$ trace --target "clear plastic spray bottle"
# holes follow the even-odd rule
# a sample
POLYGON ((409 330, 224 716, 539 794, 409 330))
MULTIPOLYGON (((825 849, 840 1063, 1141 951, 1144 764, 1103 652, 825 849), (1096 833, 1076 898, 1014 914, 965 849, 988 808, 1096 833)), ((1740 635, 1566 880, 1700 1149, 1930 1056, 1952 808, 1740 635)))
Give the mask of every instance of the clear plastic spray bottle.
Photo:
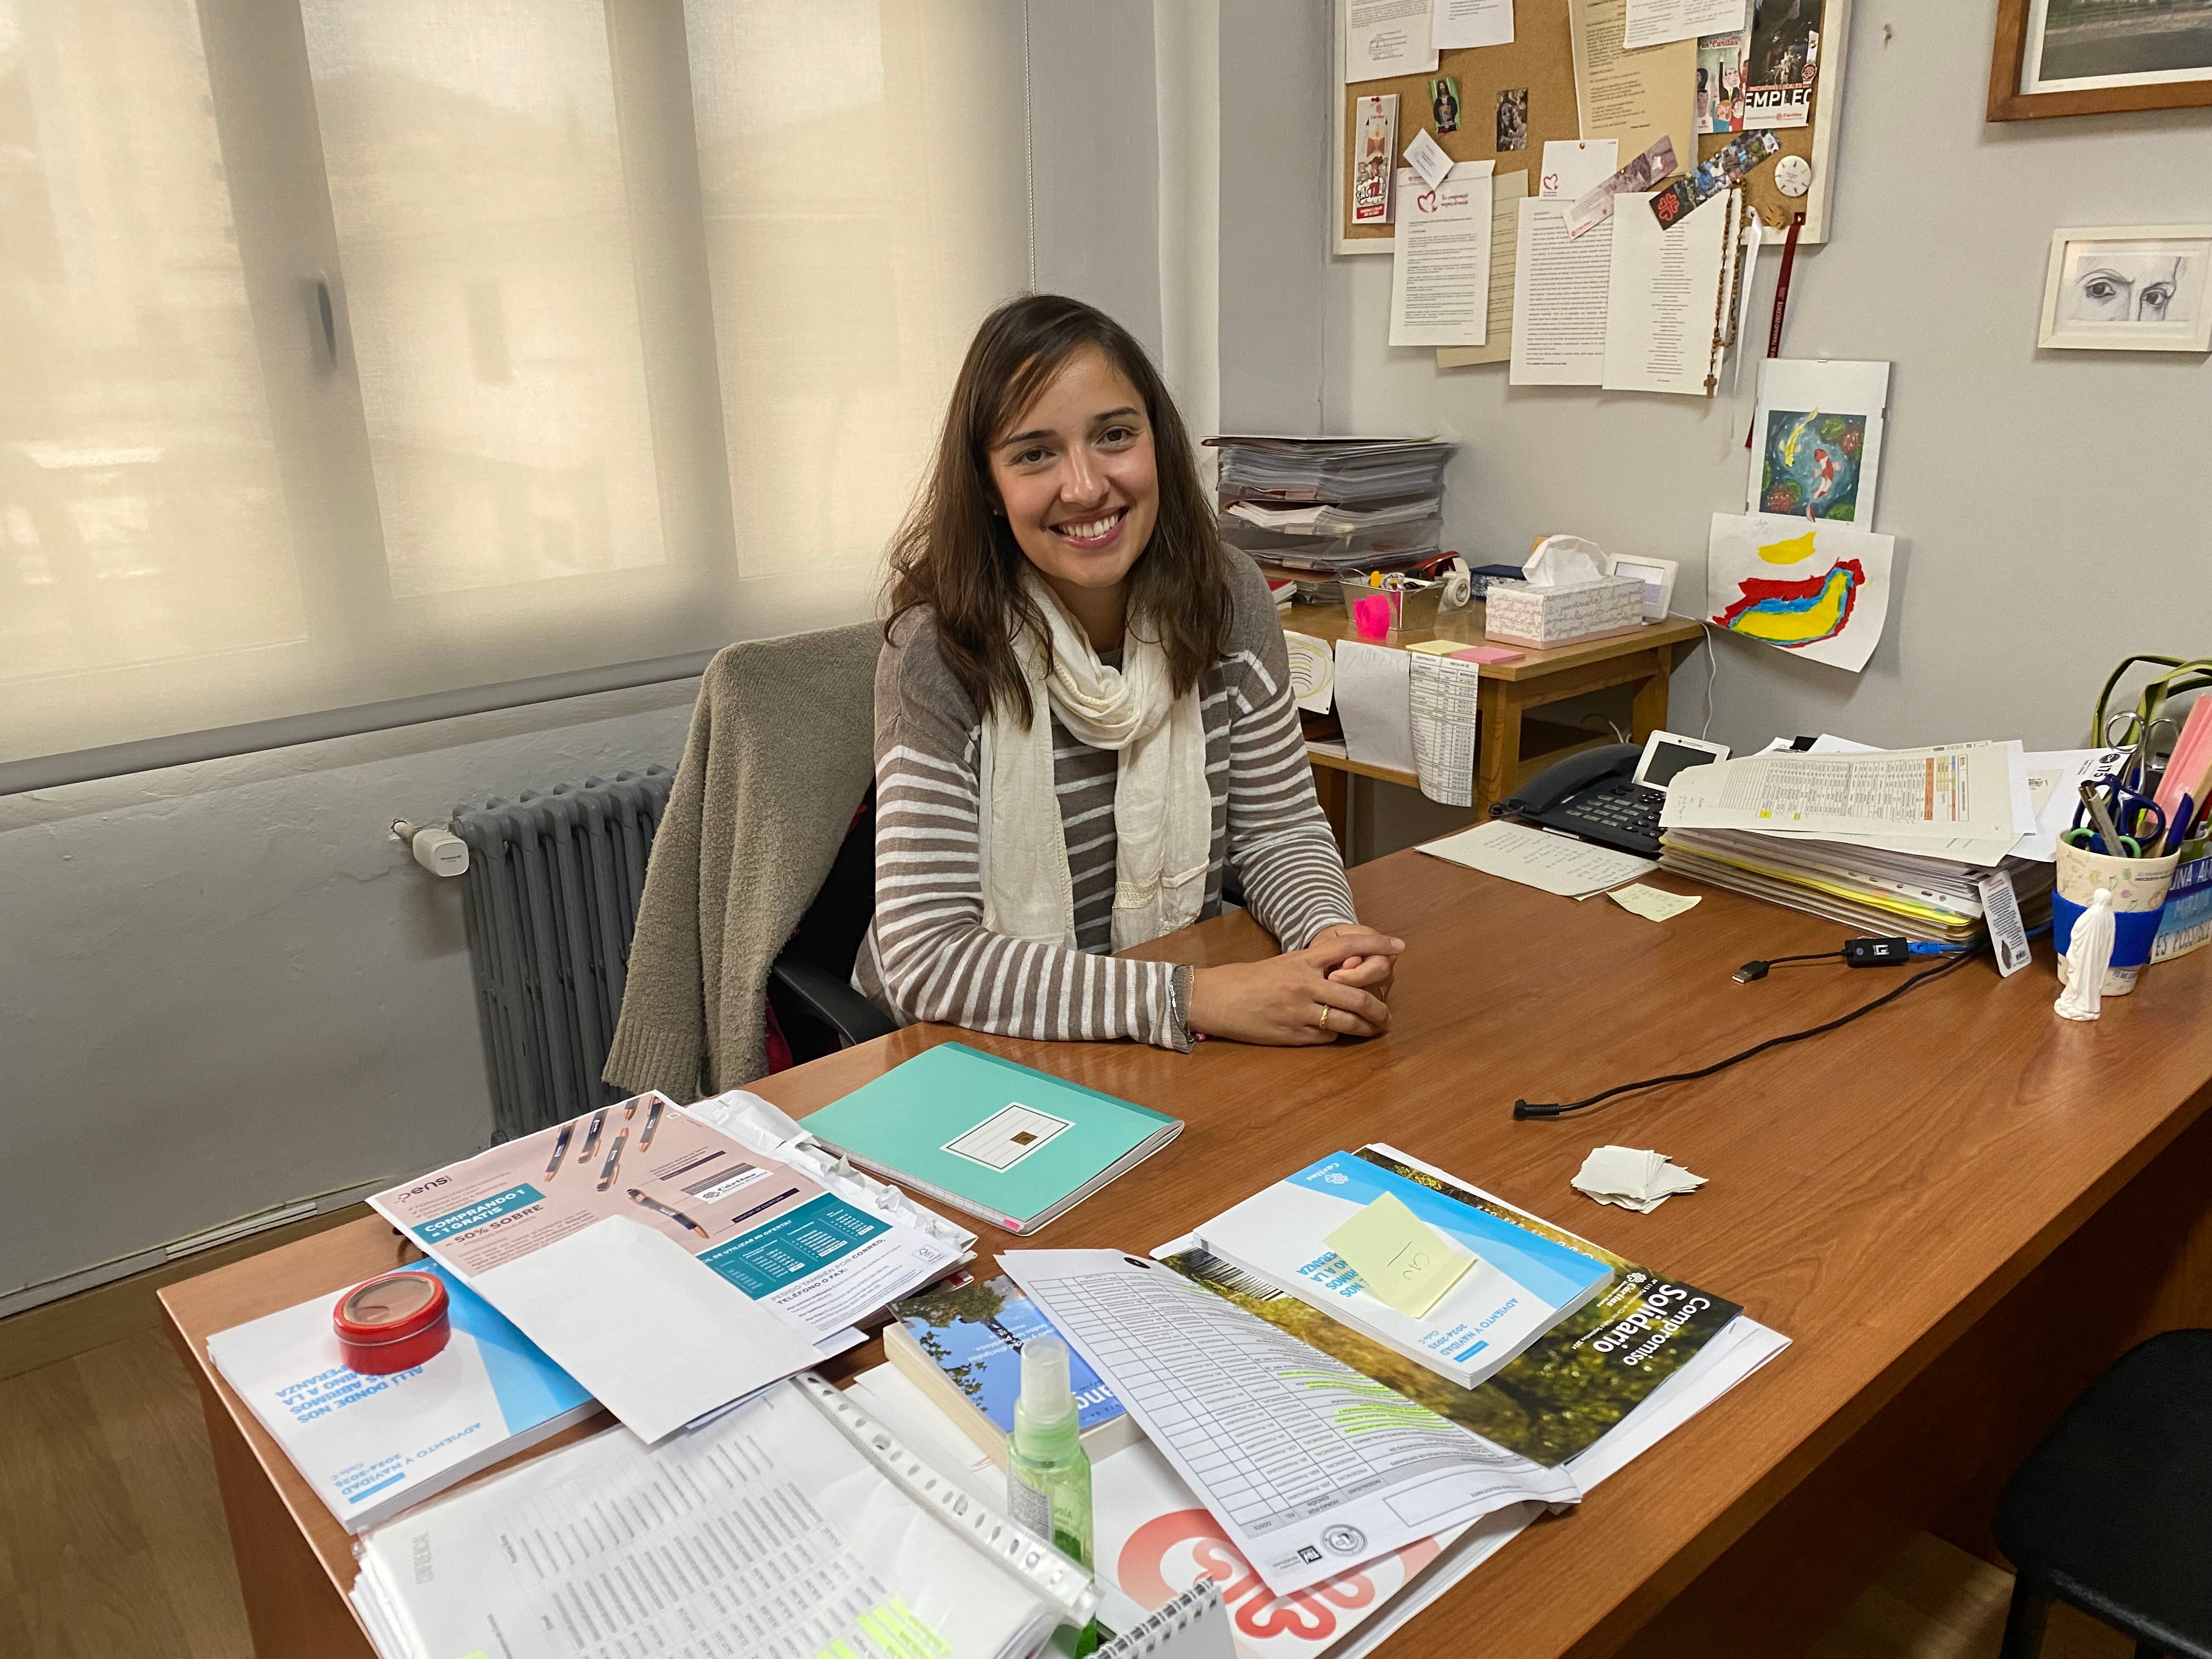
MULTIPOLYGON (((1071 1387, 1069 1354, 1064 1341, 1056 1335, 1042 1335, 1024 1343, 1021 1352, 1021 1386, 1007 1455, 1007 1495, 1012 1518, 1088 1570, 1095 1567, 1091 1466, 1080 1441, 1079 1413, 1071 1387)), ((1079 1638, 1074 1651, 1086 1655, 1096 1644, 1095 1622, 1079 1638)))

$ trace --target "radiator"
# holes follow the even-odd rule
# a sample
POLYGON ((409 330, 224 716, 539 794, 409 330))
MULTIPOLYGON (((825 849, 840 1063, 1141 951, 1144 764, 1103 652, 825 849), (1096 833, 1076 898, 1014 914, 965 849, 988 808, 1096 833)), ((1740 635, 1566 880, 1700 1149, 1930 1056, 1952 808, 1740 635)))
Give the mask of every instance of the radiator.
POLYGON ((495 1141, 512 1139, 620 1099, 625 1093, 600 1081, 623 999, 625 972, 651 846, 674 778, 669 768, 653 766, 600 779, 455 809, 451 827, 470 848, 470 866, 463 879, 467 933, 494 1115, 495 1141))

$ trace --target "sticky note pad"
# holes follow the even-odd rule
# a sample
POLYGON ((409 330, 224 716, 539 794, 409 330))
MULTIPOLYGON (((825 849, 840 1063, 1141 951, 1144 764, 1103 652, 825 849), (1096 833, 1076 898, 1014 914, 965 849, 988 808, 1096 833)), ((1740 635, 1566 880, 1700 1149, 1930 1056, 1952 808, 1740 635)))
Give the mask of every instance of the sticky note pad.
POLYGON ((1407 643, 1404 648, 1414 653, 1441 655, 1454 655, 1464 648, 1457 640, 1437 638, 1407 643))
POLYGON ((1367 1289, 1392 1308, 1413 1318, 1425 1316, 1478 1259, 1453 1247, 1395 1196, 1385 1193, 1328 1235, 1324 1242, 1358 1273, 1367 1289))

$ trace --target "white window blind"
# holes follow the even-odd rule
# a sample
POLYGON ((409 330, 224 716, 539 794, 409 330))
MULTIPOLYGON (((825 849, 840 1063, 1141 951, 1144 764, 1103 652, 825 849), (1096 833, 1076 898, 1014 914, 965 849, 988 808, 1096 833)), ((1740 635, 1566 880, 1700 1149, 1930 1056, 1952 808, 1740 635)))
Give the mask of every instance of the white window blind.
POLYGON ((865 614, 880 579, 880 554, 929 450, 951 380, 977 319, 1027 277, 1020 0, 301 0, 295 9, 257 0, 0 0, 0 763, 708 649, 739 637, 834 624, 865 614))

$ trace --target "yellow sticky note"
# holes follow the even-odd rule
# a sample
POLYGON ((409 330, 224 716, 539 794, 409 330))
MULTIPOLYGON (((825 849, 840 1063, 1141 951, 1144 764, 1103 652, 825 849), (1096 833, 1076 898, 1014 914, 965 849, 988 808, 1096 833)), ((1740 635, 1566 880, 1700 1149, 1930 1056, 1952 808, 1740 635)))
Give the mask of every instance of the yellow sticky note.
POLYGON ((1425 1316, 1479 1259, 1454 1248, 1394 1195, 1384 1194, 1342 1224, 1323 1241, 1358 1273, 1366 1288, 1392 1308, 1415 1318, 1425 1316))
POLYGON ((1695 906, 1700 902, 1698 896, 1676 894, 1638 884, 1612 890, 1608 896, 1618 904, 1634 914, 1657 921, 1663 921, 1695 906))
POLYGON ((1404 648, 1409 652, 1425 654, 1447 655, 1467 647, 1464 642, 1459 640, 1440 638, 1408 643, 1404 648))

